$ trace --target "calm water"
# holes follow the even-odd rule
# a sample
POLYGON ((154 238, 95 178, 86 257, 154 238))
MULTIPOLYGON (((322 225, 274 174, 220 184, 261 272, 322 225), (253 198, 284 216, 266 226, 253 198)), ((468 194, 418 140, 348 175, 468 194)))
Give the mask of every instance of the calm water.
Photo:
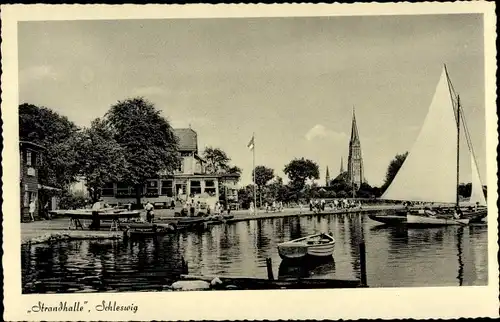
POLYGON ((204 231, 184 233, 162 237, 156 244, 152 239, 135 242, 109 241, 76 241, 59 243, 51 245, 37 245, 22 248, 23 293, 55 292, 161 290, 181 273, 182 257, 188 262, 189 274, 267 277, 265 258, 271 257, 275 276, 307 276, 325 278, 360 279, 358 243, 364 239, 366 246, 367 268, 367 279, 370 287, 487 285, 487 225, 464 227, 420 228, 400 228, 381 226, 364 215, 350 214, 316 217, 282 218, 212 226, 204 231), (277 243, 315 233, 331 231, 336 239, 333 260, 314 267, 294 267, 282 262, 277 252, 277 243))

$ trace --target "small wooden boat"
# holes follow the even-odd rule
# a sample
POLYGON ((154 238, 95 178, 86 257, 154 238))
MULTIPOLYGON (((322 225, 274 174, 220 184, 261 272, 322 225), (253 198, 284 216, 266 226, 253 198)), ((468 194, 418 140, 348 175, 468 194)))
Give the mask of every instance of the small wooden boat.
POLYGON ((302 259, 306 257, 322 257, 331 256, 334 250, 335 240, 332 236, 322 233, 297 239, 279 244, 278 249, 279 254, 282 259, 302 259))

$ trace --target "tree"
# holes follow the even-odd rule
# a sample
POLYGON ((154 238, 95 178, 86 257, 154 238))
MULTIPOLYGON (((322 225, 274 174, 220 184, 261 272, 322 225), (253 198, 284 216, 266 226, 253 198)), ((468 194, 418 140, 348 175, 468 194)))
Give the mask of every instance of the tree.
POLYGON ((38 172, 39 180, 43 184, 64 189, 68 187, 71 183, 75 182, 78 170, 76 159, 76 152, 75 147, 78 140, 78 127, 66 117, 62 116, 48 108, 25 103, 19 106, 19 134, 20 140, 26 140, 44 146, 46 150, 43 153, 43 157, 38 172))
POLYGON ((213 174, 224 172, 226 172, 230 169, 229 162, 231 160, 224 151, 219 148, 206 147, 203 153, 203 157, 207 163, 206 168, 206 172, 213 174))
POLYGON ((382 192, 383 190, 384 192, 391 183, 395 177, 397 173, 403 164, 408 154, 408 152, 406 152, 402 154, 397 154, 393 160, 390 163, 387 169, 385 181, 381 188, 382 192))
POLYGON ((285 166, 284 170, 283 170, 290 180, 290 185, 299 191, 303 189, 305 185, 307 179, 319 179, 319 169, 318 165, 314 162, 307 159, 302 158, 300 159, 295 159, 285 166))
POLYGON ((252 173, 252 177, 259 190, 260 205, 262 205, 262 187, 266 185, 274 176, 274 170, 261 165, 255 167, 254 171, 252 173))
POLYGON ((107 123, 100 119, 92 121, 90 128, 83 129, 78 150, 78 163, 80 170, 80 174, 85 177, 87 187, 94 202, 100 198, 100 190, 107 182, 116 182, 121 181, 127 167, 124 153, 125 149, 115 140, 115 135, 107 123))
POLYGON ((232 166, 228 168, 227 173, 230 174, 238 174, 236 175, 240 176, 242 172, 242 169, 237 166, 232 166))
POLYGON ((112 106, 105 116, 105 120, 109 125, 114 134, 115 141, 123 148, 125 159, 127 166, 124 172, 124 182, 135 186, 136 200, 137 204, 140 205, 142 190, 147 179, 156 177, 160 171, 172 172, 177 168, 180 163, 180 156, 177 150, 178 144, 178 140, 169 122, 164 118, 160 114, 153 104, 141 97, 120 101, 112 106))

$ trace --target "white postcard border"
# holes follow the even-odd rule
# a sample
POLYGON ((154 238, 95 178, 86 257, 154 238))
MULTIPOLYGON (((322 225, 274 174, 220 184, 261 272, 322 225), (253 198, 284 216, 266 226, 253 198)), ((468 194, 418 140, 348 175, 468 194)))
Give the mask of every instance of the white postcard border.
POLYGON ((333 15, 385 15, 453 13, 484 13, 485 39, 485 78, 487 134, 487 160, 496 160, 496 147, 498 143, 496 105, 496 23, 493 3, 480 2, 428 3, 414 4, 409 3, 389 4, 345 4, 251 5, 192 5, 178 6, 148 5, 144 6, 128 5, 115 6, 103 5, 16 5, 2 6, 2 111, 4 147, 2 153, 3 179, 3 247, 5 320, 162 320, 301 319, 420 318, 498 317, 498 274, 497 207, 497 162, 487 162, 489 206, 488 226, 489 230, 489 286, 476 287, 382 288, 361 289, 317 290, 189 292, 111 293, 38 295, 21 295, 20 229, 19 214, 19 166, 17 109, 18 103, 17 34, 17 21, 26 20, 126 19, 144 19, 209 17, 215 18, 230 17, 324 16, 333 15), (60 301, 79 301, 93 311, 78 313, 27 313, 39 300, 52 305, 60 301), (119 302, 124 305, 136 304, 140 308, 136 314, 120 312, 96 312, 93 308, 104 300, 119 302))

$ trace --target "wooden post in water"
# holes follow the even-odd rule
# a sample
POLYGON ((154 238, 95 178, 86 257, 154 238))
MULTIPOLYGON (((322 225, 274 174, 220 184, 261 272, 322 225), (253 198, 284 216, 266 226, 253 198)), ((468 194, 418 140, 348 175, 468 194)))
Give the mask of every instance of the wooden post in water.
POLYGON ((188 264, 185 260, 184 257, 182 257, 181 262, 182 270, 183 274, 188 275, 189 273, 188 264))
POLYGON ((365 244, 366 243, 362 242, 359 244, 360 262, 361 278, 361 282, 362 286, 367 286, 367 282, 366 263, 366 255, 365 244))
POLYGON ((266 264, 268 276, 269 281, 270 280, 274 280, 274 277, 272 267, 272 262, 271 258, 266 258, 266 264))

